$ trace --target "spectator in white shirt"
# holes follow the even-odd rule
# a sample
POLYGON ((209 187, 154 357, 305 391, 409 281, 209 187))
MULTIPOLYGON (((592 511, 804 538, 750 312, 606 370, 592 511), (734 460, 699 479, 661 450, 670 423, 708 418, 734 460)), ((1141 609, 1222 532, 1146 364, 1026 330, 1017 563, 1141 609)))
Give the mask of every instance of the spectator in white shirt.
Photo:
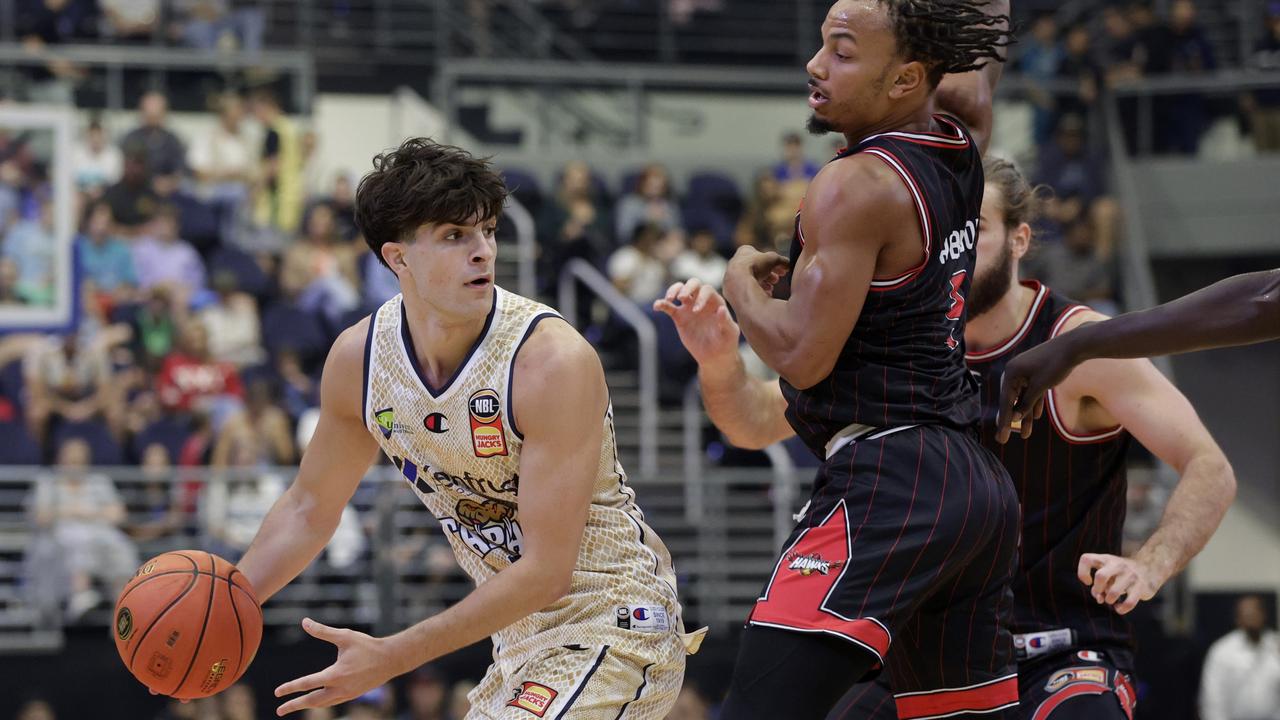
POLYGON ((1259 596, 1246 596, 1238 602, 1236 610, 1236 629, 1218 640, 1210 647, 1203 669, 1200 700, 1202 720, 1280 720, 1280 643, 1275 632, 1267 629, 1266 610, 1259 596))
POLYGON ((249 135, 244 122, 245 109, 243 99, 233 93, 227 93, 218 100, 218 123, 205 134, 195 139, 188 152, 188 162, 201 184, 202 191, 208 199, 240 202, 247 198, 249 184, 257 163, 257 145, 249 135))
POLYGON ((665 230, 656 224, 646 224, 639 227, 635 232, 631 244, 622 247, 613 253, 607 264, 607 274, 618 290, 636 303, 646 305, 662 295, 666 290, 669 277, 668 268, 669 258, 663 258, 663 250, 665 230))
POLYGON ((696 278, 703 283, 717 289, 721 288, 728 261, 716 251, 716 237, 710 230, 701 229, 694 232, 690 241, 689 247, 678 255, 672 265, 672 272, 675 278, 682 280, 696 278))
POLYGON ((100 197, 105 188, 118 182, 122 174, 123 157, 119 148, 108 141, 106 133, 97 119, 90 121, 83 141, 76 144, 72 154, 72 165, 75 181, 78 189, 94 198, 100 197))

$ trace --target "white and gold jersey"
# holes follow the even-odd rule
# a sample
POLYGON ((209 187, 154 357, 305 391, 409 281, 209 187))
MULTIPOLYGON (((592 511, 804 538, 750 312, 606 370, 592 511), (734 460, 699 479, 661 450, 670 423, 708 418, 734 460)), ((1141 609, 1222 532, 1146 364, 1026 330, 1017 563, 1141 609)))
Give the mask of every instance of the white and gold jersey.
MULTIPOLYGON (((513 367, 519 349, 541 320, 560 317, 547 306, 495 287, 495 302, 479 339, 452 378, 441 387, 431 387, 418 365, 400 295, 385 303, 374 315, 366 348, 363 414, 368 428, 428 509, 439 520, 462 568, 480 585, 521 557, 522 548, 519 503, 522 434, 511 411, 513 367)), ((503 678, 534 658, 558 647, 611 647, 616 652, 657 659, 654 654, 682 656, 680 611, 670 553, 645 521, 617 458, 611 408, 601 419, 605 429, 587 522, 569 593, 558 602, 511 625, 494 635, 496 670, 503 678)))

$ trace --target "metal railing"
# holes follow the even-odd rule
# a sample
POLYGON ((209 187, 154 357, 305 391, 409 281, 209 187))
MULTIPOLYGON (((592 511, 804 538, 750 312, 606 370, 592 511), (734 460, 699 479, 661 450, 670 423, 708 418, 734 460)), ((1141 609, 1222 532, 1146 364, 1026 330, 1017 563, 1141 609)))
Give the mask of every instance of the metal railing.
POLYGON ((1135 154, 1141 156, 1153 154, 1156 118, 1155 99, 1189 95, 1208 97, 1227 95, 1233 97, 1254 90, 1280 90, 1280 70, 1246 70, 1224 70, 1211 73, 1180 75, 1148 76, 1136 81, 1116 83, 1109 91, 1116 99, 1131 98, 1136 100, 1136 128, 1137 132, 1135 154))
POLYGON ((125 70, 145 70, 151 73, 151 86, 163 89, 165 81, 164 72, 170 70, 230 71, 257 68, 288 73, 294 77, 293 98, 298 112, 309 113, 315 90, 315 71, 313 59, 309 53, 295 50, 266 50, 250 54, 228 54, 198 51, 187 48, 173 48, 145 46, 71 45, 48 46, 37 50, 28 49, 20 43, 0 42, 0 76, 10 97, 16 96, 19 79, 14 67, 42 68, 52 61, 63 61, 82 67, 103 69, 106 74, 106 105, 109 110, 125 109, 125 70))
MULTIPOLYGON (((706 475, 703 460, 705 455, 701 432, 709 421, 702 408, 699 382, 695 378, 685 388, 682 405, 684 457, 683 461, 685 484, 685 517, 691 523, 703 522, 706 516, 705 489, 703 485, 706 475)), ((771 525, 776 546, 780 548, 796 524, 792 514, 798 507, 797 500, 800 484, 797 468, 788 451, 780 442, 762 449, 770 461, 772 479, 770 490, 772 505, 771 525)))
POLYGON ((636 332, 639 348, 639 419, 640 473, 648 478, 658 474, 658 363, 657 332, 651 319, 634 302, 622 295, 604 275, 587 261, 575 258, 568 261, 561 271, 558 287, 559 312, 572 323, 578 318, 577 284, 583 284, 620 319, 636 332))
MULTIPOLYGON (((207 550, 236 563, 267 513, 298 471, 295 467, 239 469, 179 468, 151 471, 136 467, 67 469, 44 467, 0 467, 0 651, 57 650, 67 626, 107 626, 116 592, 145 559, 173 550, 207 550), (124 518, 75 519, 59 515, 58 489, 72 475, 92 484, 101 508, 121 504, 124 518), (67 560, 105 546, 117 553, 89 573, 95 598, 70 617, 71 574, 67 560), (76 534, 58 532, 63 519, 95 524, 99 547, 67 544, 76 534), (37 523, 40 508, 47 517, 37 523)), ((379 633, 394 632, 459 601, 475 587, 457 565, 443 530, 393 466, 373 467, 350 500, 333 540, 305 570, 264 605, 264 622, 270 626, 289 626, 308 616, 330 625, 370 628, 379 633)), ((690 624, 741 623, 768 573, 778 544, 770 525, 776 476, 760 468, 708 473, 702 484, 721 509, 700 522, 687 523, 683 515, 683 479, 674 474, 649 478, 637 491, 647 519, 672 551, 690 624)))

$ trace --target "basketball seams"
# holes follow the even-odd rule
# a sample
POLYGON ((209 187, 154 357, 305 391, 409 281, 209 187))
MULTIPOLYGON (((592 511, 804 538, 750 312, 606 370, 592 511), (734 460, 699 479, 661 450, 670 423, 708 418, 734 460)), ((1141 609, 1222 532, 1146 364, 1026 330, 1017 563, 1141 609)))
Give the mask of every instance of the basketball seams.
MULTIPOLYGON (((133 652, 130 657, 128 665, 131 671, 137 654, 148 634, 164 617, 170 611, 191 591, 198 581, 199 577, 199 566, 193 559, 186 555, 175 552, 175 554, 193 563, 192 577, 187 586, 157 615, 143 632, 138 637, 133 652)), ((148 580, 144 580, 135 585, 130 592, 143 584, 148 580)), ((118 608, 124 598, 123 597, 116 602, 118 608)), ((179 573, 183 573, 188 571, 173 571, 179 573)))
MULTIPOLYGON (((192 656, 187 669, 175 688, 173 692, 176 693, 181 690, 196 662, 207 630, 209 618, 211 613, 213 600, 216 590, 216 583, 211 581, 209 598, 204 615, 200 634, 192 651, 192 656)), ((216 576, 216 561, 212 554, 205 553, 210 560, 213 575, 216 576)))
POLYGON ((240 617, 234 594, 232 589, 235 585, 229 579, 235 573, 234 569, 228 576, 228 598, 232 612, 235 617, 239 639, 238 662, 235 673, 230 676, 233 678, 238 678, 243 670, 244 666, 245 645, 244 630, 240 617))

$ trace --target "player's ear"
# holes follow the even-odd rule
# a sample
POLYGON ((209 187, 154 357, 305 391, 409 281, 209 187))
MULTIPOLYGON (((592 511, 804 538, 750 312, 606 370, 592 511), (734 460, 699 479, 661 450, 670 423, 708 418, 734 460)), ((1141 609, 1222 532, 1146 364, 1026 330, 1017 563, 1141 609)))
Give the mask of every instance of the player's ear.
POLYGON ((390 269, 398 275, 402 271, 407 269, 404 250, 405 250, 404 244, 399 242, 389 242, 383 244, 380 248, 380 253, 382 258, 390 269))
POLYGON ((927 85, 928 80, 925 66, 918 61, 912 61, 900 65, 897 70, 893 85, 890 89, 890 98, 897 100, 919 91, 927 85))
POLYGON ((1023 222, 1010 233, 1011 251, 1014 258, 1020 260, 1027 254, 1030 248, 1032 233, 1030 224, 1023 222))

